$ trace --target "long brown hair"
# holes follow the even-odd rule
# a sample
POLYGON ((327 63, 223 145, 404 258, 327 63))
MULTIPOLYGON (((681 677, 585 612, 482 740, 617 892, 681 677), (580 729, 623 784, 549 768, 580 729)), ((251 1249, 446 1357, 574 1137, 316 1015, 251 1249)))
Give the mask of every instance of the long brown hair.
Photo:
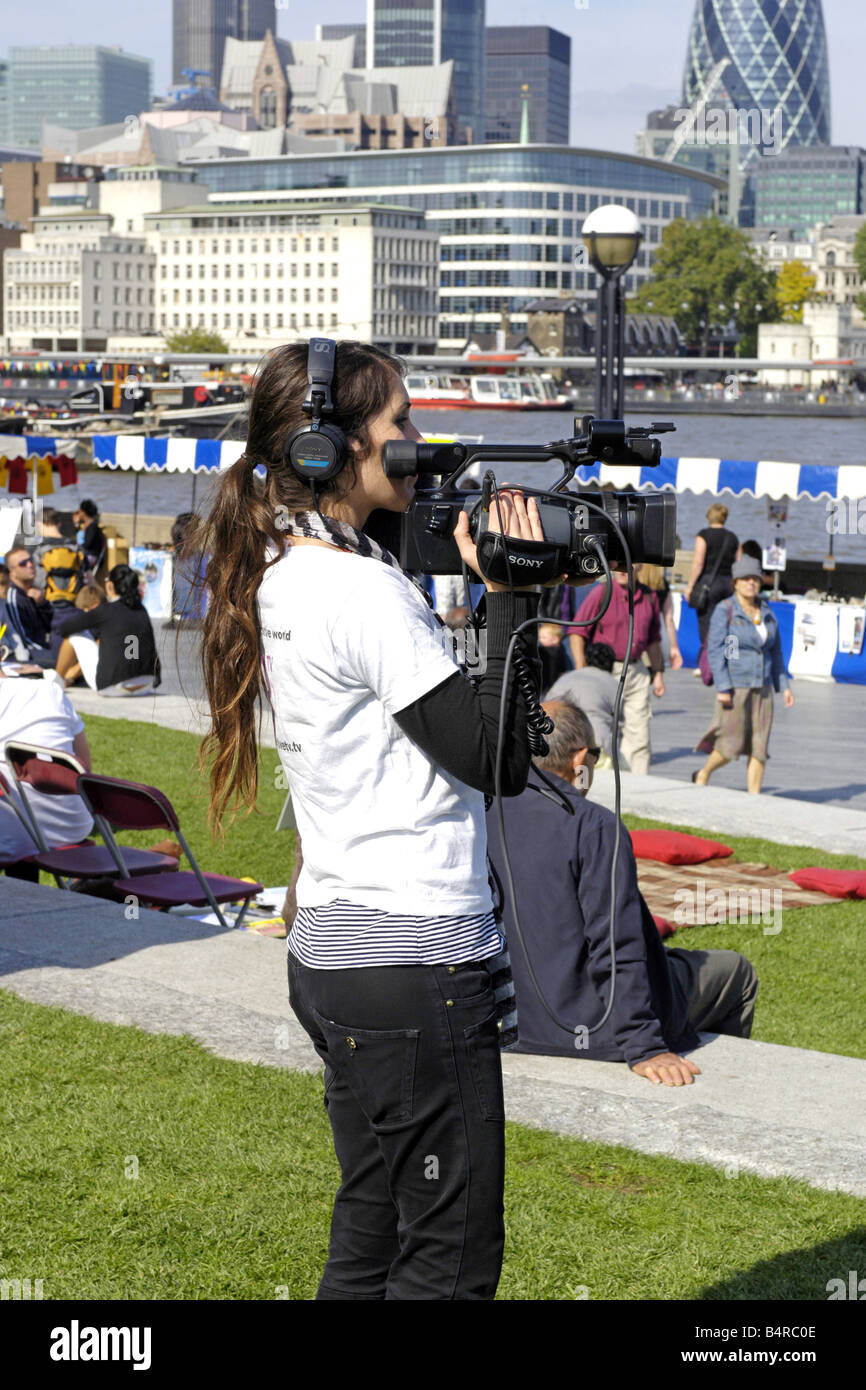
MULTIPOLYGON (((278 524, 281 514, 313 509, 311 488, 285 464, 283 449, 289 434, 308 420, 301 407, 307 392, 307 344, 296 342, 273 351, 257 373, 250 403, 246 450, 224 476, 207 519, 198 518, 184 538, 183 554, 208 557, 202 580, 210 595, 202 630, 201 662, 212 723, 200 747, 200 766, 209 768, 211 798, 209 822, 213 831, 222 833, 224 816, 230 807, 232 820, 240 806, 253 810, 258 786, 257 723, 261 713, 264 684, 260 658, 260 627, 256 596, 265 571, 284 553, 285 536, 278 524), (254 470, 259 463, 268 466, 265 480, 256 479, 254 470), (276 548, 276 558, 267 559, 268 544, 276 548)), ((369 422, 386 408, 394 389, 394 375, 403 376, 404 363, 384 351, 359 342, 341 341, 336 346, 332 396, 335 411, 328 419, 360 443, 352 458, 359 462, 369 452, 369 422)), ((319 485, 317 492, 342 497, 355 485, 356 476, 352 459, 332 482, 319 485)))

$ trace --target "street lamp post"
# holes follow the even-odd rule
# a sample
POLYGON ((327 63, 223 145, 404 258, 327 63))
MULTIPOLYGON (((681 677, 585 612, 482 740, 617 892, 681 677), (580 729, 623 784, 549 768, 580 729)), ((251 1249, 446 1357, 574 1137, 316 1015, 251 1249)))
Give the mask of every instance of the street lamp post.
POLYGON ((581 235, 592 265, 599 275, 596 335, 596 416, 603 419, 623 419, 623 373, 625 309, 624 276, 635 259, 642 237, 641 225, 634 213, 621 204, 607 204, 594 209, 584 222, 581 235))

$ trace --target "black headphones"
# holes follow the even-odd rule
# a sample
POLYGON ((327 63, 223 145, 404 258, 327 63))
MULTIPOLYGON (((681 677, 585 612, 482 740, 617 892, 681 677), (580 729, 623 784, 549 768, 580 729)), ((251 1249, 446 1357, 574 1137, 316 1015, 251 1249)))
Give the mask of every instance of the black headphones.
POLYGON ((331 394, 335 365, 335 341, 324 338, 311 338, 309 342, 307 367, 308 393, 301 409, 311 417, 311 423, 298 428, 287 438, 283 451, 286 462, 301 479, 313 483, 327 482, 338 475, 350 457, 351 451, 346 435, 339 427, 322 419, 334 410, 331 394))

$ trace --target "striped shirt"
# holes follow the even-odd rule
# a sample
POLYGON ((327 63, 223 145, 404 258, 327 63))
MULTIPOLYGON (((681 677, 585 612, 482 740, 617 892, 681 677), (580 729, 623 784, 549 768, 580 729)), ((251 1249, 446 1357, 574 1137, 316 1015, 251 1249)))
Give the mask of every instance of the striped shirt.
POLYGON ((289 949, 302 964, 315 969, 361 968, 388 965, 447 964, 481 959, 499 953, 505 945, 492 911, 474 915, 415 916, 369 907, 337 898, 330 903, 316 907, 299 907, 288 940, 289 949))
POLYGON ((338 899, 321 907, 299 908, 287 941, 289 951, 305 966, 320 969, 367 968, 379 966, 475 963, 485 966, 490 974, 501 1049, 512 1047, 518 1040, 517 1008, 509 955, 493 912, 483 914, 422 917, 391 913, 338 899))

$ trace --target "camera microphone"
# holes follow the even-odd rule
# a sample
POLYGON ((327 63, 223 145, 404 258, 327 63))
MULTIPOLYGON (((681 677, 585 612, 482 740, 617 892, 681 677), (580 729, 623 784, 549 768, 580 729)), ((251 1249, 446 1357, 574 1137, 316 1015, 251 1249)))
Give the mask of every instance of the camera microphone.
POLYGON ((467 445, 457 443, 441 444, 417 442, 413 440, 388 440, 383 447, 383 469, 388 478, 401 478, 426 473, 442 476, 452 473, 467 458, 467 445))

